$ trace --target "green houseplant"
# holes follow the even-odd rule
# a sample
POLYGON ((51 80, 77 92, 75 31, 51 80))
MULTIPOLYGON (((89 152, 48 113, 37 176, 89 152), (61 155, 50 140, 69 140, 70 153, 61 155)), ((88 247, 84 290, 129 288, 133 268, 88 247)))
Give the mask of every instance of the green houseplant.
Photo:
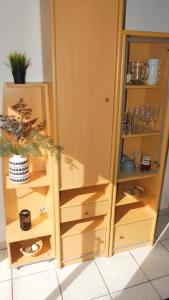
POLYGON ((55 145, 51 137, 45 134, 44 131, 46 126, 46 122, 38 122, 38 118, 31 118, 32 114, 32 109, 29 108, 22 98, 15 104, 11 107, 15 114, 16 115, 0 115, 0 127, 2 130, 3 134, 0 138, 0 156, 12 156, 9 160, 9 176, 11 181, 17 183, 22 183, 28 180, 29 176, 29 165, 27 155, 42 156, 42 149, 49 151, 58 160, 60 159, 62 147, 58 145, 55 145))
POLYGON ((16 51, 12 51, 14 52, 9 53, 8 58, 8 63, 7 63, 11 70, 13 75, 14 81, 14 83, 18 84, 22 84, 25 83, 26 75, 26 71, 28 67, 30 64, 30 58, 29 58, 24 54, 26 53, 20 53, 16 51))

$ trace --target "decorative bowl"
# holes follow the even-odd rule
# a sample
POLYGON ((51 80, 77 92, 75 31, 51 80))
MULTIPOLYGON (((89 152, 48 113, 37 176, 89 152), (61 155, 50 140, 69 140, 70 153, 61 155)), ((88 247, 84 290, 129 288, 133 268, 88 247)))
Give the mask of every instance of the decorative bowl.
POLYGON ((21 242, 20 252, 25 256, 29 257, 33 257, 38 255, 41 250, 43 246, 43 244, 42 240, 40 240, 33 242, 32 240, 30 241, 25 242, 21 242))
POLYGON ((127 187, 124 191, 124 194, 127 196, 137 198, 135 197, 140 197, 144 192, 144 188, 141 186, 135 185, 137 186, 131 186, 127 187))

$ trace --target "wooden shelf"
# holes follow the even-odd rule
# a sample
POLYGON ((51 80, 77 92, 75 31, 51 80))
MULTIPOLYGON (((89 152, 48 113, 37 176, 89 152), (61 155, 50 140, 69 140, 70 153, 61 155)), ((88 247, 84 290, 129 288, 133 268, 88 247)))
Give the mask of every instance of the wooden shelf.
POLYGON ((108 196, 106 193, 106 185, 101 186, 89 187, 76 189, 70 190, 61 191, 60 194, 61 204, 61 208, 71 207, 72 206, 76 206, 93 203, 97 202, 102 201, 108 200, 108 196))
POLYGON ((27 87, 25 88, 39 87, 37 86, 42 87, 44 86, 48 83, 42 82, 27 82, 23 84, 16 84, 12 82, 7 82, 3 85, 6 87, 11 88, 20 88, 25 87, 23 88, 27 87))
POLYGON ((7 224, 7 242, 10 243, 19 241, 24 240, 26 240, 42 236, 47 236, 52 234, 51 226, 50 222, 45 213, 45 216, 40 216, 33 219, 32 220, 32 226, 30 230, 26 231, 22 231, 20 228, 19 220, 13 221, 12 222, 7 224))
POLYGON ((151 208, 147 205, 145 207, 145 205, 141 203, 136 203, 138 204, 132 204, 121 206, 116 208, 115 225, 116 226, 118 226, 133 223, 137 222, 154 218, 154 214, 151 208))
POLYGON ((128 89, 157 89, 161 88, 164 89, 165 87, 165 85, 164 84, 160 84, 152 85, 145 84, 143 85, 126 85, 125 88, 128 89))
POLYGON ((63 237, 80 234, 86 233, 88 230, 91 231, 102 229, 105 229, 107 226, 106 218, 102 218, 100 217, 91 220, 91 219, 86 221, 82 220, 83 221, 77 222, 78 221, 72 222, 62 223, 61 226, 61 237, 63 237))
POLYGON ((122 182, 129 181, 137 179, 149 178, 158 176, 159 174, 158 169, 154 169, 156 170, 144 171, 146 172, 137 171, 130 174, 128 173, 121 173, 119 177, 118 178, 118 182, 122 182))
POLYGON ((122 137, 123 139, 130 138, 145 137, 153 136, 160 135, 161 131, 159 129, 158 131, 147 133, 132 134, 128 135, 123 135, 122 137))
POLYGON ((53 259, 55 256, 54 251, 52 251, 50 243, 50 236, 48 237, 44 237, 42 238, 43 242, 43 247, 39 254, 38 255, 34 257, 30 257, 22 255, 20 251, 20 242, 8 244, 10 245, 10 247, 12 256, 11 259, 11 267, 18 267, 33 263, 42 261, 47 260, 53 259))
POLYGON ((10 189, 27 188, 28 187, 32 188, 36 187, 49 186, 50 184, 50 179, 48 175, 43 171, 35 171, 37 172, 30 173, 30 177, 28 181, 24 183, 20 184, 15 184, 11 182, 10 183, 9 176, 6 176, 6 189, 10 189))
POLYGON ((150 190, 146 189, 145 190, 143 194, 144 195, 142 195, 138 197, 136 197, 126 196, 123 191, 124 191, 124 187, 119 187, 117 195, 116 206, 120 206, 129 204, 142 202, 146 200, 146 201, 150 201, 155 199, 155 195, 152 194, 150 190))

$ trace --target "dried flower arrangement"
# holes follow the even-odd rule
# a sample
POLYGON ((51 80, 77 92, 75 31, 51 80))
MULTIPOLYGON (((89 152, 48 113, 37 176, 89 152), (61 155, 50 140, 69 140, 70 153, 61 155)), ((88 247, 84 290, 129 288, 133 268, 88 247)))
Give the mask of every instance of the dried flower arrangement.
POLYGON ((57 160, 59 160, 61 155, 62 147, 58 145, 55 145, 51 137, 47 135, 43 132, 46 126, 46 122, 38 122, 37 118, 31 118, 32 114, 32 109, 28 107, 28 106, 21 97, 16 104, 12 106, 12 110, 16 112, 18 116, 10 115, 0 115, 0 127, 5 134, 0 138, 0 156, 8 156, 12 154, 25 156, 31 154, 34 156, 42 156, 41 149, 45 149, 49 151, 53 155, 54 155, 57 160))

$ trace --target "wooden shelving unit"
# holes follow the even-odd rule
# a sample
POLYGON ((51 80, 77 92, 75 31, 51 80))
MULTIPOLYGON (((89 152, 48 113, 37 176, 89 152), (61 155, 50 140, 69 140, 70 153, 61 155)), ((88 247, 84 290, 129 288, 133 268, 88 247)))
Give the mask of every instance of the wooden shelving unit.
POLYGON ((148 244, 153 244, 161 190, 168 141, 169 127, 169 104, 168 89, 169 55, 168 51, 169 45, 169 34, 144 32, 126 31, 122 31, 119 38, 121 42, 119 45, 119 58, 122 64, 119 64, 119 76, 120 82, 118 87, 120 91, 118 95, 116 104, 119 110, 117 121, 117 139, 115 171, 113 195, 114 202, 112 212, 112 228, 110 238, 110 249, 109 254, 120 251, 137 247, 148 244), (122 124, 122 116, 127 112, 129 107, 138 107, 142 105, 159 107, 160 111, 160 115, 156 127, 156 131, 139 133, 127 135, 123 135, 122 124), (160 75, 158 84, 152 85, 145 84, 141 85, 136 85, 126 84, 128 66, 129 62, 138 61, 145 62, 151 57, 160 59, 161 63, 160 75), (137 171, 128 173, 122 172, 123 168, 121 165, 122 155, 126 155, 131 158, 134 152, 139 150, 144 155, 150 155, 151 159, 151 169, 145 173, 137 168, 137 171), (129 196, 124 193, 127 188, 138 186, 144 187, 144 192, 139 197, 129 196))
MULTIPOLYGON (((47 151, 43 157, 37 158, 29 157, 30 173, 30 178, 25 184, 14 184, 10 182, 8 172, 8 158, 3 158, 3 179, 4 199, 6 219, 7 243, 10 262, 11 267, 17 267, 39 261, 52 259, 55 255, 55 230, 54 207, 53 178, 52 157, 47 151), (42 249, 35 257, 25 256, 21 253, 20 249, 22 245, 39 240, 39 238, 42 242, 42 249), (19 214, 22 209, 28 209, 31 213, 31 229, 27 231, 20 230, 19 214)), ((51 136, 51 128, 49 112, 49 102, 48 85, 44 83, 36 83, 18 84, 6 83, 4 87, 4 92, 3 113, 12 115, 12 111, 11 107, 21 98, 23 98, 25 103, 32 109, 34 117, 37 117, 39 121, 46 121, 46 133, 51 136)))

